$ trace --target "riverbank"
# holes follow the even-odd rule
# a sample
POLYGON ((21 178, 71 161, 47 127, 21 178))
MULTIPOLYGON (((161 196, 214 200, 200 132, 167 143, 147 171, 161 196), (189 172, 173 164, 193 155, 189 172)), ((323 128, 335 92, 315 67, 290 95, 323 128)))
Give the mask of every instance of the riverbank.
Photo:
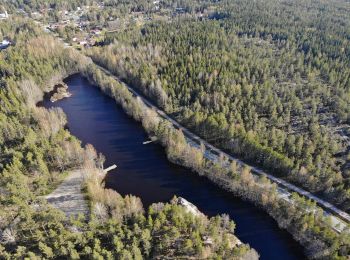
MULTIPOLYGON (((55 191, 46 197, 47 201, 56 208, 61 210, 69 217, 82 214, 89 220, 89 224, 98 222, 98 225, 105 225, 113 220, 124 225, 124 221, 128 221, 137 222, 141 229, 147 231, 148 227, 143 226, 142 219, 149 218, 150 213, 145 213, 140 199, 130 195, 122 196, 118 193, 110 189, 104 187, 104 180, 108 169, 112 171, 116 168, 114 164, 103 171, 98 155, 95 150, 91 145, 86 145, 86 155, 89 165, 85 165, 84 169, 75 171, 70 174, 55 191), (100 164, 100 168, 96 167, 100 164)), ((253 259, 258 259, 258 255, 254 249, 250 249, 246 244, 241 243, 237 237, 233 234, 233 229, 226 230, 226 228, 216 227, 219 231, 219 234, 211 234, 211 228, 213 221, 203 214, 200 216, 192 213, 195 224, 191 223, 191 232, 197 232, 201 235, 197 240, 197 245, 190 246, 187 237, 188 237, 187 230, 184 236, 173 241, 168 245, 170 249, 156 253, 160 257, 168 255, 187 257, 196 257, 202 255, 225 255, 230 258, 230 254, 233 258, 249 256, 253 259), (204 224, 208 229, 200 229, 196 226, 198 221, 204 224), (222 244, 228 242, 229 246, 223 250, 222 244), (182 251, 185 247, 189 248, 186 252, 182 251)), ((165 209, 176 210, 179 215, 184 218, 188 213, 185 206, 172 203, 164 203, 161 210, 157 202, 156 206, 150 205, 151 209, 155 207, 160 210, 159 214, 165 209), (184 208, 178 211, 178 207, 184 208)), ((164 234, 152 234, 148 239, 155 241, 155 237, 162 238, 164 234)), ((81 232, 81 228, 74 226, 71 229, 81 232)), ((48 96, 45 104, 57 104, 51 102, 48 96)), ((69 102, 69 99, 63 99, 59 102, 69 102)), ((219 220, 222 218, 218 215, 215 219, 219 220)), ((176 228, 178 224, 174 222, 173 227, 176 228)), ((224 221, 232 222, 229 219, 224 221)))
MULTIPOLYGON (((211 178, 213 182, 223 187, 227 187, 227 181, 232 185, 229 190, 242 197, 255 203, 266 210, 278 222, 281 227, 285 228, 299 241, 309 250, 309 256, 318 257, 334 253, 329 251, 329 247, 336 241, 337 234, 328 225, 321 212, 314 203, 305 200, 296 195, 293 195, 294 205, 280 198, 276 194, 276 187, 263 178, 256 181, 249 172, 242 175, 243 172, 233 174, 221 167, 223 166, 214 162, 207 170, 216 172, 211 178), (305 213, 308 218, 314 219, 306 226, 306 230, 301 227, 305 226, 305 213), (304 209, 314 209, 309 213, 316 211, 316 214, 308 214, 304 209), (315 234, 315 227, 321 230, 321 233, 315 234), (218 178, 220 171, 225 178, 218 178)), ((95 74, 91 68, 90 75, 86 73, 94 83, 98 85, 105 93, 113 97, 126 111, 129 115, 133 116, 136 120, 141 121, 147 132, 151 135, 156 134, 161 142, 167 149, 168 154, 171 159, 173 152, 181 154, 180 158, 175 158, 174 162, 176 162, 200 173, 202 172, 203 155, 199 150, 192 147, 188 147, 183 149, 178 146, 184 145, 185 139, 182 134, 162 121, 156 113, 148 108, 142 102, 138 97, 133 100, 133 96, 127 88, 111 77, 100 72, 95 74), (161 130, 157 128, 161 125, 161 130)))
MULTIPOLYGON (((104 73, 123 85, 134 95, 142 99, 143 102, 151 109, 155 110, 160 116, 173 124, 175 128, 180 129, 190 137, 191 141, 197 142, 196 147, 198 147, 198 143, 199 141, 201 146, 203 143, 205 147, 208 147, 212 154, 216 154, 215 156, 221 155, 235 161, 240 165, 246 165, 251 168, 252 172, 255 174, 264 176, 268 178, 273 182, 277 183, 283 192, 281 195, 282 198, 289 201, 291 200, 291 192, 295 192, 304 197, 315 201, 324 209, 331 212, 325 212, 326 217, 331 217, 332 227, 338 233, 347 227, 345 222, 349 223, 350 219, 350 215, 347 213, 339 209, 330 203, 284 180, 267 173, 256 167, 249 165, 238 159, 213 146, 181 125, 176 121, 169 117, 166 113, 155 106, 142 95, 116 77, 107 69, 100 65, 85 54, 78 53, 86 59, 89 59, 89 63, 95 66, 104 73)), ((65 43, 66 48, 75 50, 69 43, 65 43)), ((55 35, 60 41, 65 42, 65 40, 57 35, 55 35)), ((80 69, 81 73, 87 72, 83 69, 80 69)))
POLYGON ((272 182, 276 183, 281 191, 283 190, 281 197, 290 201, 291 199, 292 192, 295 192, 307 199, 313 200, 323 209, 328 211, 324 214, 332 219, 332 228, 339 233, 344 229, 345 230, 347 225, 350 221, 350 215, 347 213, 339 209, 330 203, 321 199, 310 193, 282 179, 267 173, 257 167, 249 165, 220 149, 215 147, 195 134, 172 118, 147 99, 143 94, 141 94, 133 88, 120 80, 109 71, 103 67, 95 63, 94 64, 97 68, 114 79, 120 84, 124 86, 127 90, 131 92, 134 97, 141 99, 145 106, 149 109, 156 111, 159 117, 171 123, 174 128, 181 131, 185 136, 191 145, 198 149, 203 150, 204 155, 209 160, 214 161, 218 161, 221 157, 234 162, 241 167, 249 167, 251 171, 254 175, 262 176, 267 178, 272 182))
POLYGON ((305 259, 302 248, 287 231, 280 229, 274 220, 260 209, 254 205, 238 198, 218 187, 205 177, 200 177, 183 167, 177 166, 169 161, 163 147, 157 143, 143 144, 144 141, 149 139, 141 124, 130 118, 114 100, 103 93, 97 87, 90 84, 87 79, 79 75, 75 75, 65 80, 74 96, 54 103, 46 102, 44 107, 51 108, 59 108, 63 110, 67 117, 68 122, 67 126, 72 134, 81 140, 83 145, 88 143, 93 144, 95 148, 106 156, 105 166, 117 164, 118 168, 108 173, 105 180, 105 187, 119 192, 123 197, 132 194, 142 199, 142 203, 146 209, 156 202, 169 202, 174 195, 185 198, 197 206, 199 210, 209 217, 213 217, 223 214, 228 214, 236 223, 236 235, 245 243, 250 245, 258 251, 262 259, 277 259, 282 256, 286 260, 294 260, 305 259))

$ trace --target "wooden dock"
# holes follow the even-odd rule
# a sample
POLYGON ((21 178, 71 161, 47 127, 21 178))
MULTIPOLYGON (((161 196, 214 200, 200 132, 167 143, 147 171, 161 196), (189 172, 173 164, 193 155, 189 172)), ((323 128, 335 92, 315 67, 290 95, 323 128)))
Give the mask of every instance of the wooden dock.
POLYGON ((116 168, 117 168, 117 164, 116 166, 115 164, 103 170, 105 174, 106 173, 107 173, 112 170, 116 168))
POLYGON ((155 136, 153 136, 149 138, 151 139, 143 142, 144 146, 146 144, 153 143, 151 142, 157 141, 157 137, 155 136))

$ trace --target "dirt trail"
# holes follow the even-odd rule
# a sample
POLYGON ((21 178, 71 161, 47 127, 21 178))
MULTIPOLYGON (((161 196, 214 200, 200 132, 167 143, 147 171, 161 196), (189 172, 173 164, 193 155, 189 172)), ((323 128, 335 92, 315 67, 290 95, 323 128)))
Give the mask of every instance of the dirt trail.
POLYGON ((50 194, 45 197, 50 204, 54 207, 61 210, 65 213, 67 217, 74 216, 81 214, 87 217, 89 210, 87 201, 81 190, 82 186, 83 178, 83 174, 81 170, 78 170, 71 172, 65 180, 50 194))

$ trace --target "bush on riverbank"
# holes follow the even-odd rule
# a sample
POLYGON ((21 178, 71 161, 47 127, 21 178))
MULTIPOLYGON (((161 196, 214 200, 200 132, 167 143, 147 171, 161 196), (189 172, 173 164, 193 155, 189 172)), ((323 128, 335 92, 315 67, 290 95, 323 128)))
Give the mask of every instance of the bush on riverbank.
POLYGON ((244 199, 248 200, 263 208, 279 223, 280 227, 288 230, 294 237, 298 241, 305 246, 307 253, 310 258, 333 258, 337 257, 345 259, 350 252, 349 242, 350 240, 349 234, 345 233, 338 235, 329 225, 320 208, 316 206, 314 202, 308 201, 294 193, 293 196, 293 204, 290 203, 277 196, 277 187, 265 178, 255 179, 247 168, 240 169, 236 166, 232 164, 229 170, 224 167, 224 158, 218 163, 213 163, 203 158, 202 151, 194 148, 187 144, 182 132, 173 128, 170 123, 162 119, 153 111, 144 104, 138 98, 134 98, 125 86, 103 73, 93 65, 90 65, 84 73, 87 78, 116 100, 130 116, 141 122, 147 132, 151 135, 156 135, 161 144, 166 148, 168 158, 175 163, 185 166, 207 177, 215 183, 225 189, 230 191, 244 199), (306 209, 310 209, 309 213, 306 209))

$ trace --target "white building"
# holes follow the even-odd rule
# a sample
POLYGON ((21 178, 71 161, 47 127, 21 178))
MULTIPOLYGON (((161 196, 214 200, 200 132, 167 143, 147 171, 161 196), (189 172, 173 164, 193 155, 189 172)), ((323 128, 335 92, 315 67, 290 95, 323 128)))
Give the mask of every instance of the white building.
POLYGON ((5 49, 11 45, 11 42, 7 40, 2 40, 4 41, 0 42, 0 50, 5 49))
POLYGON ((9 17, 7 12, 6 9, 4 13, 0 13, 0 20, 5 19, 7 19, 9 17))

